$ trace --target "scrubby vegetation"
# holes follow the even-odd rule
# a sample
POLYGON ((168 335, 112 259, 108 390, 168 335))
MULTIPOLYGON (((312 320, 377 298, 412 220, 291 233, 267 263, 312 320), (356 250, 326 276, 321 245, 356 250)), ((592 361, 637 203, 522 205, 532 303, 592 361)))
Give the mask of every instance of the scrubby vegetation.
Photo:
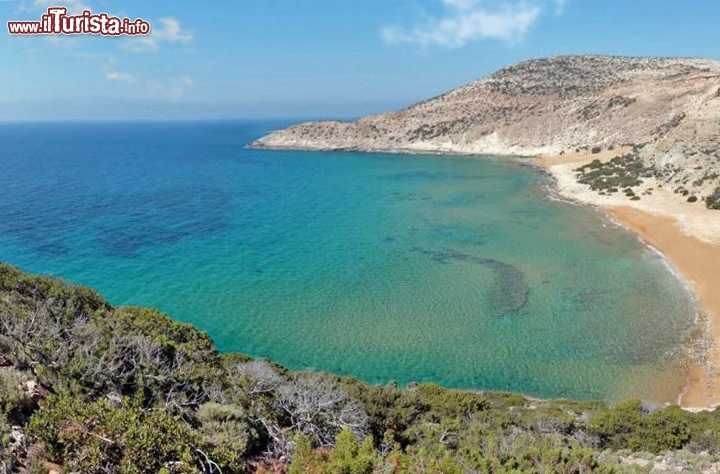
POLYGON ((717 187, 713 193, 705 199, 706 206, 710 209, 720 210, 720 187, 717 187))
POLYGON ((150 309, 112 307, 93 291, 46 277, 29 276, 10 266, 0 264, 0 473, 22 472, 135 473, 205 473, 276 472, 332 474, 403 473, 620 472, 631 468, 631 459, 637 459, 645 473, 657 459, 688 465, 710 466, 718 460, 720 413, 688 413, 672 407, 652 411, 636 400, 611 408, 599 402, 539 401, 508 393, 455 391, 423 383, 402 389, 393 385, 373 386, 351 379, 324 374, 292 372, 270 362, 235 354, 219 354, 206 335, 150 309))
POLYGON ((589 185, 592 190, 597 191, 601 194, 615 194, 622 188, 629 199, 640 199, 634 192, 632 188, 639 186, 643 183, 642 178, 654 177, 654 170, 645 166, 638 154, 639 148, 631 152, 614 158, 606 162, 596 159, 591 162, 576 169, 578 182, 589 185))
MULTIPOLYGON (((622 191, 630 201, 637 201, 643 199, 634 191, 643 184, 645 178, 656 178, 661 181, 669 181, 677 174, 678 169, 671 166, 667 166, 661 169, 645 165, 639 155, 644 145, 633 145, 632 151, 621 156, 616 157, 606 162, 597 159, 574 170, 579 183, 587 185, 594 191, 601 195, 613 195, 622 191)), ((692 182, 692 187, 695 191, 688 190, 688 180, 675 179, 673 182, 677 185, 674 189, 674 193, 686 198, 687 203, 697 203, 701 198, 694 194, 698 188, 708 181, 717 180, 719 173, 707 171, 700 178, 692 182)), ((713 193, 702 199, 708 209, 720 210, 720 187, 717 187, 713 193)), ((640 194, 645 195, 652 194, 653 189, 649 188, 640 194)), ((597 147, 592 149, 592 153, 600 152, 599 148, 597 147)), ((662 188, 662 183, 657 186, 662 188)), ((701 170, 698 166, 695 170, 701 170)))

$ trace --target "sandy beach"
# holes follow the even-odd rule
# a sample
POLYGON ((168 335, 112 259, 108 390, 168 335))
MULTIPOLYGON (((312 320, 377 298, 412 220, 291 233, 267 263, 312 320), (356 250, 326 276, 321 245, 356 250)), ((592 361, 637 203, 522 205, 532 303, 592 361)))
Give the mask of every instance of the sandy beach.
POLYGON ((699 321, 705 328, 710 343, 697 354, 699 348, 694 348, 695 361, 688 370, 688 383, 678 402, 682 407, 690 409, 702 409, 720 406, 720 293, 714 285, 720 271, 720 211, 709 211, 702 202, 688 203, 685 198, 662 188, 653 180, 646 180, 638 195, 648 189, 651 195, 642 195, 641 201, 630 201, 625 195, 602 196, 576 181, 574 169, 595 159, 605 161, 624 153, 627 149, 618 149, 598 154, 586 154, 540 157, 534 162, 546 169, 555 177, 559 194, 567 199, 604 208, 615 221, 634 232, 647 244, 658 250, 684 278, 695 297, 703 317, 699 321))

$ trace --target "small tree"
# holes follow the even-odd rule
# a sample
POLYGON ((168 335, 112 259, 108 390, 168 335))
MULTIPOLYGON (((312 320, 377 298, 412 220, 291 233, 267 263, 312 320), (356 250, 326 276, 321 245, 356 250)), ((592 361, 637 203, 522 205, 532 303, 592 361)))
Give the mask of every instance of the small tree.
POLYGON ((294 442, 294 446, 292 454, 292 461, 289 467, 289 474, 322 474, 325 460, 321 454, 314 451, 309 438, 303 435, 296 435, 294 442))
POLYGON ((360 446, 356 435, 349 429, 345 427, 338 435, 336 439, 335 447, 330 455, 330 460, 327 471, 330 474, 371 474, 378 456, 374 450, 372 437, 368 436, 360 446))

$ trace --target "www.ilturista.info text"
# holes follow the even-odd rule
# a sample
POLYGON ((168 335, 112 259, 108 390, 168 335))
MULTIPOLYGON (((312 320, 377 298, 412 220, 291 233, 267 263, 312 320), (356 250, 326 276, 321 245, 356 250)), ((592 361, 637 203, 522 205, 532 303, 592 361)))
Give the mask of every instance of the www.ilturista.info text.
POLYGON ((52 7, 47 9, 47 14, 42 15, 41 21, 8 21, 8 30, 10 34, 64 34, 68 35, 81 34, 89 34, 113 36, 126 35, 146 35, 150 33, 151 28, 149 23, 139 18, 133 21, 127 18, 121 18, 110 16, 105 13, 95 14, 88 10, 84 10, 82 14, 73 16, 67 16, 68 9, 64 7, 52 7))

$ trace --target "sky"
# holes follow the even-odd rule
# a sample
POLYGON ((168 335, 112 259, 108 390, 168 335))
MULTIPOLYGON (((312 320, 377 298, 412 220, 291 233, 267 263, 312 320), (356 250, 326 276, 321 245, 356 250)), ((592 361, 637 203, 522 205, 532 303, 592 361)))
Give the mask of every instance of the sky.
POLYGON ((0 0, 0 121, 257 119, 349 118, 400 108, 448 91, 521 60, 555 55, 590 53, 638 56, 684 56, 720 59, 720 2, 709 0, 352 0, 171 1, 144 0, 0 0), (84 10, 149 21, 152 31, 148 37, 113 37, 89 35, 9 35, 7 21, 37 20, 52 6, 66 6, 71 13, 84 10))

